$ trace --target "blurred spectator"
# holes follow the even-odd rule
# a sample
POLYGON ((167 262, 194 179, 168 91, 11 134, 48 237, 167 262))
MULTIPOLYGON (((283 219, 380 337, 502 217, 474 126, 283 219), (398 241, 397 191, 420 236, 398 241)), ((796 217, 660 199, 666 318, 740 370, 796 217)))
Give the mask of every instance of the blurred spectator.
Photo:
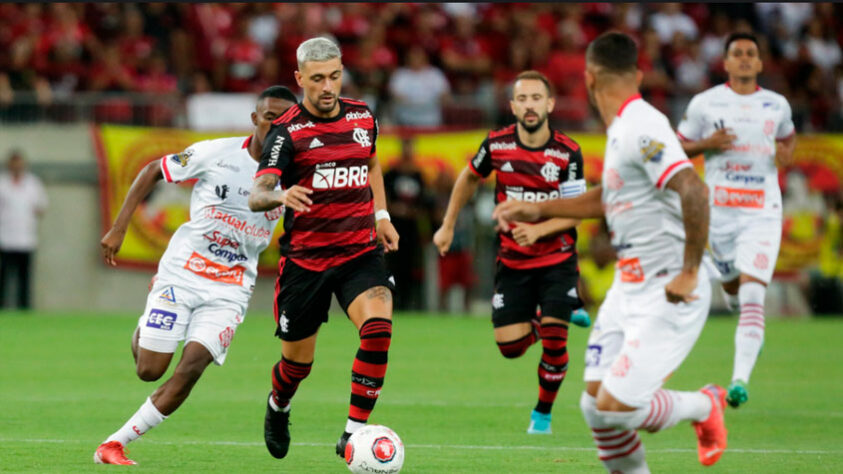
POLYGON ((261 45, 248 36, 248 17, 237 17, 234 21, 233 33, 229 40, 224 53, 225 62, 217 63, 216 73, 224 76, 224 89, 233 92, 246 92, 250 90, 251 81, 257 78, 259 67, 264 58, 264 54, 261 45))
POLYGON ((16 307, 20 309, 31 309, 31 272, 32 260, 37 244, 37 222, 46 210, 47 196, 39 178, 27 171, 23 155, 18 151, 12 151, 7 162, 7 172, 0 174, 0 309, 6 306, 8 291, 14 280, 17 290, 16 307))
POLYGON ((821 19, 817 17, 813 17, 808 24, 805 42, 805 45, 812 61, 816 65, 825 73, 831 73, 834 67, 841 63, 841 47, 837 42, 833 31, 826 27, 821 19))
POLYGON ((675 33, 680 33, 689 39, 696 39, 698 35, 698 29, 692 18, 682 12, 682 4, 678 3, 665 3, 659 5, 657 13, 653 14, 650 20, 652 28, 656 31, 661 44, 666 44, 672 41, 675 33))
POLYGON ((492 69, 492 63, 486 45, 476 33, 475 16, 460 16, 452 19, 453 24, 449 31, 455 32, 443 40, 441 54, 442 63, 455 92, 459 94, 471 95, 477 91, 479 83, 489 76, 492 69))
POLYGON ((700 42, 700 53, 704 62, 711 68, 721 67, 725 44, 725 40, 730 33, 731 26, 729 17, 722 13, 716 13, 711 20, 711 27, 705 31, 703 37, 700 42))
POLYGON ((412 47, 407 53, 405 66, 397 69, 390 79, 389 86, 393 107, 393 114, 397 124, 407 126, 420 126, 434 127, 442 125, 442 103, 448 99, 450 88, 448 81, 442 71, 429 64, 427 54, 421 47, 412 47))
POLYGON ((95 91, 122 92, 134 90, 135 86, 135 80, 134 71, 124 63, 118 46, 113 44, 105 47, 99 61, 95 63, 90 72, 89 81, 89 89, 95 91))
POLYGON ((422 305, 423 257, 421 241, 426 240, 421 234, 420 224, 424 221, 430 206, 427 190, 420 170, 415 161, 412 138, 402 139, 401 159, 384 174, 384 184, 392 223, 401 239, 398 251, 387 255, 387 263, 396 282, 395 308, 400 310, 421 309, 422 305))

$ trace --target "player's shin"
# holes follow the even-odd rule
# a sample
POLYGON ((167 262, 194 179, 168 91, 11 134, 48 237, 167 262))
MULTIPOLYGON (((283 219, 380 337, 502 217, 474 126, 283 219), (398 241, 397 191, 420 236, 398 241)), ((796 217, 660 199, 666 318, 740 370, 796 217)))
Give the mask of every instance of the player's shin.
POLYGON ((740 285, 738 294, 740 302, 740 317, 735 336, 735 357, 732 381, 741 381, 747 383, 749 379, 763 344, 765 328, 764 309, 764 303, 766 288, 762 284, 755 282, 747 282, 740 285))
POLYGON ((312 367, 312 363, 305 363, 295 362, 282 357, 280 361, 272 367, 272 384, 273 388, 269 403, 275 411, 289 411, 290 401, 294 395, 301 381, 309 375, 312 367))
POLYGON ((138 410, 121 428, 106 439, 106 442, 113 441, 118 441, 125 446, 130 442, 135 440, 145 433, 165 420, 168 417, 160 413, 149 397, 138 410))
POLYGON ((365 425, 381 391, 387 368, 389 346, 391 341, 392 323, 389 319, 381 318, 372 318, 365 321, 361 326, 359 331, 360 339, 360 346, 352 366, 350 407, 345 432, 350 434, 365 425))
POLYGON ((645 451, 640 438, 636 430, 625 425, 635 424, 635 419, 639 416, 638 411, 617 413, 619 417, 607 416, 608 412, 597 411, 596 398, 583 391, 581 396, 580 405, 583 415, 592 432, 592 436, 598 449, 598 456, 608 472, 618 472, 636 474, 646 474, 650 472, 645 458, 645 451))
POLYGON ((549 414, 558 392, 567 372, 569 357, 567 349, 568 326, 565 324, 551 323, 540 326, 540 334, 543 352, 538 368, 539 390, 538 402, 534 410, 540 413, 549 414))

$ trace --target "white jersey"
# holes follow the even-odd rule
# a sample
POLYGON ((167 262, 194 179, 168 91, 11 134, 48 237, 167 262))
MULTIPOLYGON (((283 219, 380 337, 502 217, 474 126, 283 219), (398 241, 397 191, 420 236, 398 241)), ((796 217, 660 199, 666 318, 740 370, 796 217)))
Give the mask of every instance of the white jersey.
POLYGON ((192 145, 179 154, 168 155, 162 158, 161 165, 165 179, 172 184, 196 178, 190 202, 190 220, 179 227, 173 236, 159 264, 157 276, 160 282, 180 285, 205 294, 208 299, 224 299, 246 304, 254 288, 259 254, 268 246, 281 213, 281 208, 266 212, 252 212, 248 206, 248 198, 258 164, 248 153, 247 146, 252 137, 237 137, 202 141, 192 145))
POLYGON ((705 180, 710 190, 710 201, 715 213, 728 209, 754 212, 765 211, 781 215, 782 200, 775 161, 776 141, 788 139, 794 132, 790 106, 784 97, 774 92, 760 88, 752 94, 742 95, 733 91, 726 83, 698 94, 692 99, 678 128, 679 137, 684 140, 696 141, 708 137, 720 128, 730 129, 737 137, 729 150, 722 152, 705 152, 705 180))
POLYGON ((618 253, 621 287, 626 291, 648 288, 657 284, 652 280, 680 269, 683 263, 685 235, 679 195, 664 188, 679 170, 692 167, 666 117, 637 94, 624 104, 607 130, 607 142, 602 180, 602 201, 613 245, 618 253))

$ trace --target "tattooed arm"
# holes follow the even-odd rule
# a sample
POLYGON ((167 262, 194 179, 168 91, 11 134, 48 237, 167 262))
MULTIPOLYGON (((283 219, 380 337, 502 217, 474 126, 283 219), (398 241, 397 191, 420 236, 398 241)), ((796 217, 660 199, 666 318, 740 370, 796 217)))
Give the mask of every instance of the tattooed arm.
POLYGON ((273 209, 281 205, 287 206, 299 212, 309 212, 310 208, 306 207, 313 203, 307 196, 313 192, 311 189, 296 185, 287 190, 276 189, 280 179, 276 174, 267 173, 256 178, 249 196, 248 204, 250 209, 254 212, 265 211, 273 209))
POLYGON ((708 239, 709 223, 709 216, 708 189, 699 177, 693 168, 687 168, 676 173, 665 186, 680 195, 685 232, 685 244, 683 265, 681 273, 665 287, 668 300, 675 303, 680 302, 688 302, 698 298, 690 293, 695 289, 697 280, 697 272, 702 260, 703 252, 708 239))

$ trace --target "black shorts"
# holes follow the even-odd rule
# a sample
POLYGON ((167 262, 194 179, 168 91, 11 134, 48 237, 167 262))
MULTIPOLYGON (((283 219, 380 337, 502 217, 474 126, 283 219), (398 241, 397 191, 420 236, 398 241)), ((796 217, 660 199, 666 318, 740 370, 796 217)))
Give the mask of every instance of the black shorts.
POLYGON ((327 322, 331 299, 331 294, 335 294, 343 310, 347 312, 348 307, 357 296, 369 289, 378 286, 385 286, 394 292, 394 285, 386 270, 382 249, 378 248, 353 259, 343 264, 321 272, 305 269, 288 259, 284 262, 276 283, 275 313, 276 317, 276 336, 285 341, 297 341, 308 337, 316 333, 322 323, 327 322))
POLYGON ((576 258, 573 257, 559 264, 531 269, 521 270, 512 269, 498 262, 495 277, 495 293, 492 300, 492 321, 495 328, 512 324, 530 321, 536 314, 537 307, 541 307, 542 315, 569 321, 573 310, 584 306, 577 293, 577 284, 579 276, 576 258))

